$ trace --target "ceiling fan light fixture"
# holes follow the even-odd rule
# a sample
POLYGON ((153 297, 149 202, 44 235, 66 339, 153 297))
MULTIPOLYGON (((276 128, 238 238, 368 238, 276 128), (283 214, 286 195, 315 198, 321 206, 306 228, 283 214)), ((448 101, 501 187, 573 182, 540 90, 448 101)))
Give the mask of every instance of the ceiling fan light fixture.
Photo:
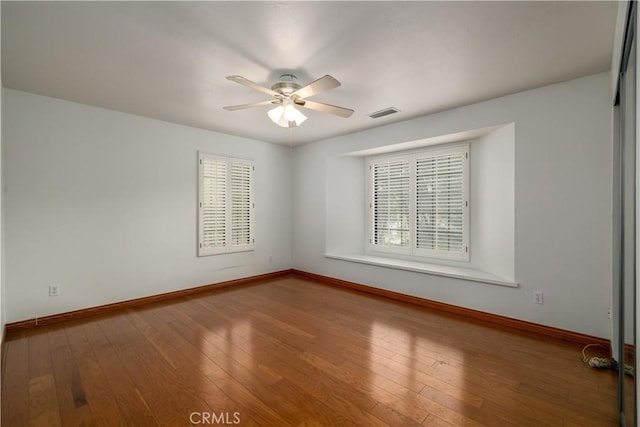
POLYGON ((274 123, 279 124, 280 120, 283 116, 284 112, 284 107, 280 105, 281 106, 279 106, 268 111, 268 115, 269 117, 274 123))
POLYGON ((295 108, 293 104, 285 101, 285 105, 281 105, 268 111, 269 118, 276 124, 282 127, 296 127, 302 124, 307 118, 305 115, 295 108))
POLYGON ((284 107, 284 116, 286 120, 296 122, 297 126, 304 122, 307 118, 301 111, 297 109, 291 104, 284 107))

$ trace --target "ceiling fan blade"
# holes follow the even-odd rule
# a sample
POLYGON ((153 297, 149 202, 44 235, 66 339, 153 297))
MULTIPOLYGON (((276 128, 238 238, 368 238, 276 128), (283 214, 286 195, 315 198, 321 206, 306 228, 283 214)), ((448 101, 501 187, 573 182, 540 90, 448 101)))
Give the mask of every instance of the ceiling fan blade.
POLYGON ((238 105, 222 107, 226 110, 231 111, 233 111, 240 110, 259 106, 277 104, 281 102, 278 100, 268 100, 266 101, 258 102, 254 103, 238 105))
POLYGON ((282 95, 268 88, 259 85, 241 76, 227 76, 226 78, 229 80, 240 84, 253 89, 278 98, 282 98, 282 95))
POLYGON ((291 96, 293 98, 307 98, 327 90, 335 88, 342 84, 333 77, 329 75, 325 75, 292 93, 291 96))
POLYGON ((328 104, 305 100, 296 101, 296 105, 306 108, 319 111, 336 115, 346 118, 350 117, 353 114, 354 110, 348 108, 336 106, 328 104))

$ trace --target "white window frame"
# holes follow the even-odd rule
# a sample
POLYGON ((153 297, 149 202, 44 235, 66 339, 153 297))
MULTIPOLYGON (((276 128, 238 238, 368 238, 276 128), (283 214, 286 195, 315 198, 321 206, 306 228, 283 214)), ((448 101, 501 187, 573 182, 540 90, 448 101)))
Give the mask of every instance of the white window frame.
POLYGON ((419 258, 428 258, 468 262, 470 257, 469 238, 469 225, 470 221, 469 208, 469 144, 459 144, 452 146, 424 149, 408 152, 394 153, 368 158, 367 165, 368 179, 367 240, 367 252, 375 254, 394 254, 419 258), (463 162, 462 178, 463 184, 463 218, 461 251, 452 251, 418 248, 417 235, 417 177, 416 167, 418 159, 432 158, 449 154, 463 154, 463 162), (409 243, 405 246, 399 246, 376 244, 374 236, 375 231, 373 174, 375 165, 384 163, 408 160, 409 164, 409 243))
POLYGON ((198 256, 205 256, 239 252, 252 251, 255 247, 255 233, 254 226, 255 219, 254 176, 255 168, 253 160, 216 155, 199 151, 198 154, 198 256), (226 164, 225 177, 224 236, 225 245, 208 247, 205 242, 204 233, 205 200, 204 193, 204 164, 207 160, 211 160, 226 164), (233 184, 232 171, 233 165, 244 165, 248 166, 250 175, 249 180, 249 236, 247 243, 239 244, 233 242, 232 237, 233 223, 232 194, 233 184))

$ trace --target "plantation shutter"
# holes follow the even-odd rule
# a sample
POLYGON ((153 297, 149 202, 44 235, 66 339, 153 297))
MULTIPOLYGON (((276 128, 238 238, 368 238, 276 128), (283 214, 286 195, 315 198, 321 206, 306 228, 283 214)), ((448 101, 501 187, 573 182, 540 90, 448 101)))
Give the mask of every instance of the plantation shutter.
POLYGON ((198 255, 203 256, 231 252, 252 250, 254 246, 253 225, 254 214, 253 181, 254 166, 253 161, 219 156, 199 152, 199 231, 199 242, 198 255))
POLYGON ((200 175, 200 208, 199 212, 200 234, 199 255, 209 255, 226 251, 227 243, 227 174, 227 158, 209 155, 201 153, 199 161, 200 175))
POLYGON ((405 159, 399 159, 374 163, 371 167, 373 191, 372 198, 372 225, 373 229, 372 244, 379 247, 396 248, 409 248, 411 240, 410 231, 410 186, 409 161, 405 159))
POLYGON ((231 161, 231 247, 237 249, 244 248, 246 249, 253 244, 252 228, 253 210, 253 192, 252 190, 253 162, 233 159, 231 161))
POLYGON ((431 155, 417 157, 416 163, 416 249, 418 254, 463 259, 467 258, 468 249, 466 239, 466 211, 468 206, 466 194, 466 170, 467 150, 463 147, 454 149, 442 150, 431 155))

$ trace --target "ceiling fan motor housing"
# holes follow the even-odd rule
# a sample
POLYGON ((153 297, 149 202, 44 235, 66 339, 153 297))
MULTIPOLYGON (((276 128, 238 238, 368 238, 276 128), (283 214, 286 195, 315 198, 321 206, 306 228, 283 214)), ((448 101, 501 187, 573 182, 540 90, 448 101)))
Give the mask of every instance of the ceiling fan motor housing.
POLYGON ((272 90, 285 96, 289 96, 292 93, 301 88, 301 85, 292 81, 281 81, 274 84, 271 88, 272 90))

